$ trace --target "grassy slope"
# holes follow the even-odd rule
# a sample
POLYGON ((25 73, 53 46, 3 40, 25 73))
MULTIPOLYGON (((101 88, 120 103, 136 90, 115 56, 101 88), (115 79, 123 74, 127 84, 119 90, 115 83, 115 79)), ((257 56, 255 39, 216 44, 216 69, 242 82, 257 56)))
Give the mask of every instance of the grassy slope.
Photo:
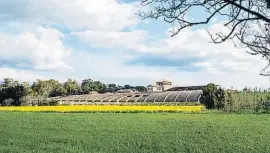
POLYGON ((270 139, 270 115, 245 115, 205 114, 113 114, 71 114, 39 113, 0 112, 0 152, 179 152, 207 152, 209 153, 226 152, 230 153, 235 152, 241 152, 245 153, 252 152, 270 152, 270 147, 269 143, 270 139))

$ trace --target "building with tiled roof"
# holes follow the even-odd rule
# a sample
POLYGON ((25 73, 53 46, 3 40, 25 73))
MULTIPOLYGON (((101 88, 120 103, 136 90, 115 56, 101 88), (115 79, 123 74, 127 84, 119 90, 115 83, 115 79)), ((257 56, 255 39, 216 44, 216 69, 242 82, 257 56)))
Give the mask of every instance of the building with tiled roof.
POLYGON ((150 92, 163 92, 171 88, 172 86, 172 82, 168 80, 164 79, 163 79, 159 81, 157 81, 155 85, 148 85, 147 87, 147 91, 150 92))

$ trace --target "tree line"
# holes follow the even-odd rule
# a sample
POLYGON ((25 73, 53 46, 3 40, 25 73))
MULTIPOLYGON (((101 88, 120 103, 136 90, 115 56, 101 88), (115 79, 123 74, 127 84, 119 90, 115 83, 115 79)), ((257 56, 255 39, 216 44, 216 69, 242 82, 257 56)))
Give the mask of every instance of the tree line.
POLYGON ((11 105, 18 106, 25 102, 29 101, 33 99, 42 99, 44 100, 50 97, 62 96, 73 95, 87 94, 91 92, 95 92, 102 93, 111 92, 113 93, 118 91, 127 89, 134 90, 140 92, 146 92, 147 88, 143 86, 136 86, 126 85, 122 86, 114 84, 105 84, 100 81, 96 81, 91 79, 85 79, 81 81, 81 83, 74 79, 69 78, 66 82, 62 83, 58 81, 53 79, 45 80, 41 80, 39 79, 33 82, 31 85, 27 82, 20 82, 15 80, 11 78, 5 78, 1 84, 0 82, 0 105, 11 105))

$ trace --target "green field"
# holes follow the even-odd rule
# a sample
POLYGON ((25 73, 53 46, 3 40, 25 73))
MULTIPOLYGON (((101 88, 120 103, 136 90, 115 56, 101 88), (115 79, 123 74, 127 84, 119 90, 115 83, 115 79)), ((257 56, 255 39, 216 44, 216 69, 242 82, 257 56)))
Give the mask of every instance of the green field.
POLYGON ((200 114, 160 113, 148 114, 140 113, 136 114, 128 113, 117 114, 107 113, 77 113, 72 114, 64 113, 36 113, 14 112, 0 112, 0 152, 82 152, 121 152, 125 153, 130 152, 190 152, 194 153, 199 152, 209 153, 226 152, 230 153, 234 152, 241 153, 256 152, 260 153, 265 152, 270 152, 270 129, 270 115, 240 114, 200 114))

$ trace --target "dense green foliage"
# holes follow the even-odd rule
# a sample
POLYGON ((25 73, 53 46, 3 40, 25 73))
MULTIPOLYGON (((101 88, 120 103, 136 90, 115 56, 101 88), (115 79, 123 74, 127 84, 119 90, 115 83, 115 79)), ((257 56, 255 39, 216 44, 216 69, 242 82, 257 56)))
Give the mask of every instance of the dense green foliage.
POLYGON ((106 92, 106 85, 102 83, 99 81, 94 81, 91 79, 85 79, 87 80, 83 80, 81 84, 82 91, 85 93, 89 93, 93 91, 98 91, 96 92, 102 93, 106 92))
POLYGON ((64 83, 63 86, 67 91, 68 95, 72 95, 81 93, 81 88, 78 82, 75 80, 69 78, 67 81, 67 82, 64 83))
POLYGON ((216 109, 220 110, 224 109, 225 105, 225 93, 223 89, 217 87, 215 84, 211 83, 209 84, 203 88, 203 93, 201 97, 200 102, 205 105, 207 109, 216 109))
POLYGON ((0 104, 5 105, 14 105, 19 106, 20 104, 20 98, 27 94, 27 91, 26 91, 24 86, 20 84, 14 84, 16 83, 8 84, 7 84, 3 83, 5 84, 1 87, 0 88, 0 104))
POLYGON ((158 114, 132 114, 128 113, 124 114, 98 114, 85 114, 81 113, 77 114, 38 113, 0 112, 0 127, 1 131, 0 144, 0 152, 97 152, 170 152, 215 153, 220 152, 255 153, 270 152, 269 140, 270 138, 270 119, 269 115, 257 115, 247 114, 243 115, 207 114, 166 114, 162 113, 158 114))

